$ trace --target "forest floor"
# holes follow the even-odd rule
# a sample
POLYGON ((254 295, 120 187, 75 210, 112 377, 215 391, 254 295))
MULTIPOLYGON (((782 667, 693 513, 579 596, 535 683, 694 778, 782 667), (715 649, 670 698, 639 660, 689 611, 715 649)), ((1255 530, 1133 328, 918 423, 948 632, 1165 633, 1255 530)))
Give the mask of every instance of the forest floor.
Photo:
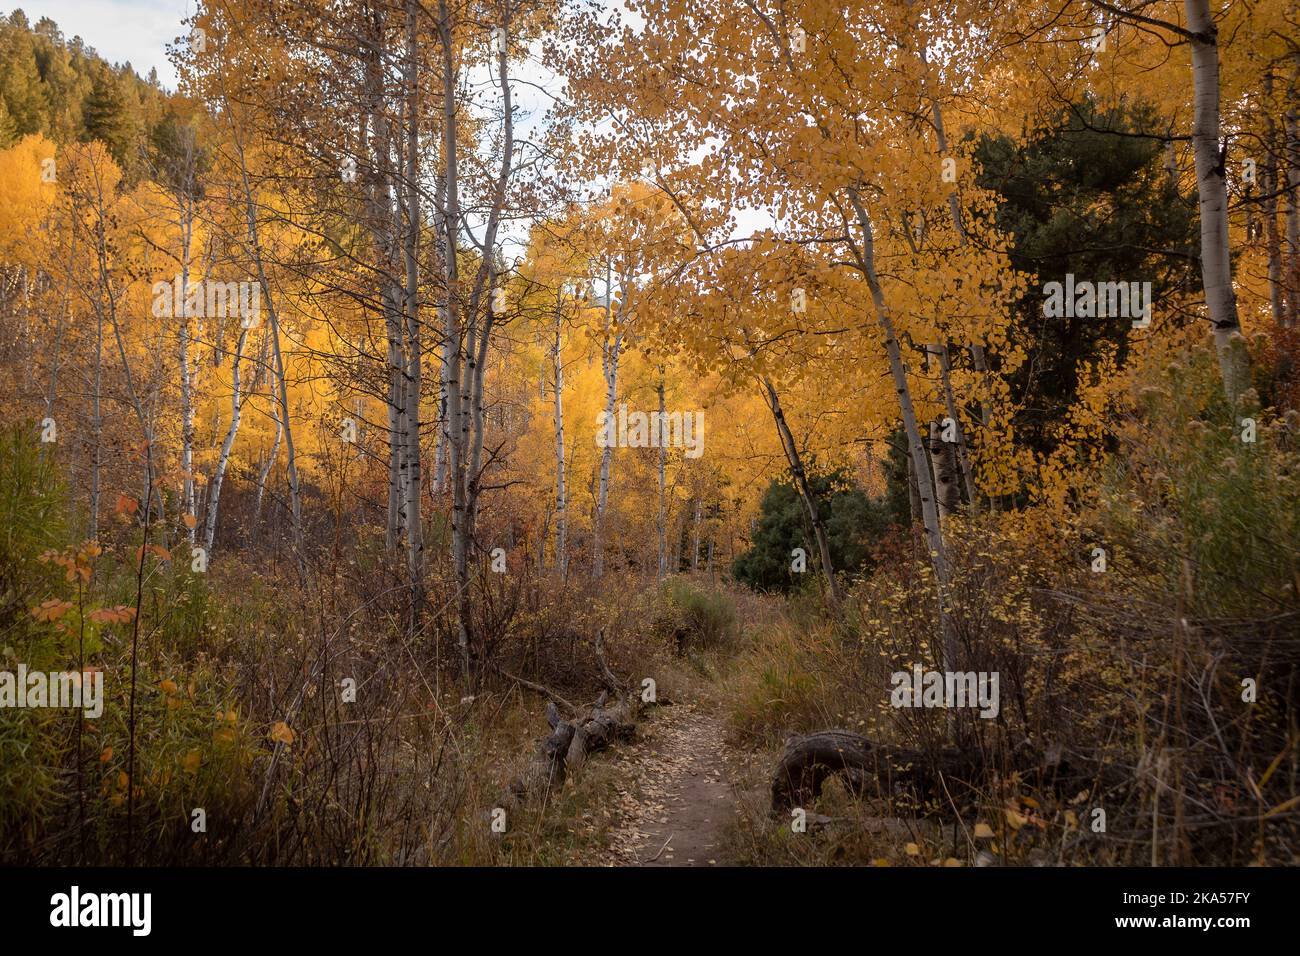
POLYGON ((611 832, 610 849, 613 865, 671 867, 723 865, 721 833, 736 812, 737 798, 733 778, 735 756, 724 741, 723 723, 704 700, 698 703, 682 702, 656 709, 652 718, 642 725, 640 741, 634 746, 618 749, 615 760, 614 789, 618 803, 618 823, 611 832))

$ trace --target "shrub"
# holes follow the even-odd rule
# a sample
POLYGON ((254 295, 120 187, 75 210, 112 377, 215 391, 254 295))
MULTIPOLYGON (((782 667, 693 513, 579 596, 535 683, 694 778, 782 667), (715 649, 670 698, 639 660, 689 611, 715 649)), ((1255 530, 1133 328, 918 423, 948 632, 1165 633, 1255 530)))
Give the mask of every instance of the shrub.
POLYGON ((673 577, 666 580, 661 589, 661 597, 651 629, 655 633, 670 639, 678 651, 716 649, 731 645, 737 636, 737 619, 735 609, 730 600, 721 592, 701 590, 682 578, 673 577))

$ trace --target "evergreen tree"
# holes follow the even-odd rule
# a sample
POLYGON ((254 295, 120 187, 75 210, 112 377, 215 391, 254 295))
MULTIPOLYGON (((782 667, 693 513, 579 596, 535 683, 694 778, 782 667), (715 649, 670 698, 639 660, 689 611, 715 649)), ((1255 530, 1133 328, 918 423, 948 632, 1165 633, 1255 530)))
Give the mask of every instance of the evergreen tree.
MULTIPOLYGON (((787 480, 776 480, 769 485, 760 504, 760 514, 750 549, 735 559, 732 575, 740 582, 757 590, 787 592, 798 588, 807 576, 792 569, 794 548, 802 548, 805 553, 808 573, 814 570, 817 550, 815 546, 806 508, 793 485, 787 480)), ((874 546, 883 536, 893 517, 887 504, 868 498, 862 491, 850 487, 845 472, 838 470, 829 474, 809 475, 809 483, 826 526, 832 561, 838 573, 859 573, 870 568, 874 546)))
POLYGON ((92 89, 83 106, 83 130, 80 138, 84 141, 98 140, 103 143, 120 166, 126 171, 131 165, 131 148, 133 141, 134 125, 128 113, 126 100, 118 79, 105 69, 101 69, 96 77, 92 89))
POLYGON ((1164 304, 1169 293, 1198 288, 1195 196, 1183 197, 1166 169, 1157 117, 1148 109, 1100 111, 1085 102, 1062 113, 1054 124, 1019 143, 1006 136, 983 136, 975 146, 978 185, 998 191, 1003 198, 997 209, 997 226, 1015 236, 1010 259, 1016 268, 1034 276, 1015 313, 1015 335, 1025 348, 1029 358, 1010 380, 1014 396, 1023 408, 1016 423, 1018 434, 1032 447, 1045 452, 1051 447, 1050 431, 1078 395, 1078 370, 1108 347, 1116 349, 1118 362, 1125 360, 1131 323, 1128 318, 1045 318, 1043 286, 1071 273, 1080 281, 1151 281, 1153 326, 1190 320, 1190 316, 1173 316, 1164 304))
POLYGON ((0 149, 7 148, 15 143, 19 137, 17 126, 10 115, 3 99, 0 97, 0 149))

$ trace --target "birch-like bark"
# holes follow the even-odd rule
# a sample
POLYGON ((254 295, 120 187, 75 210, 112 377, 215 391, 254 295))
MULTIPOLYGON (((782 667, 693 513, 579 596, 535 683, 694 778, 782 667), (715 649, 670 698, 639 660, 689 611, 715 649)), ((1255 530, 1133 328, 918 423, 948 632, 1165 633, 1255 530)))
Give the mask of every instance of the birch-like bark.
MULTIPOLYGON (((192 146, 187 159, 186 181, 182 187, 180 224, 181 244, 181 301, 178 336, 182 426, 182 447, 181 464, 183 476, 182 513, 197 516, 193 460, 194 428, 193 375, 189 355, 190 330, 189 297, 191 252, 193 221, 192 181, 187 172, 192 168, 192 146)), ((193 546, 195 539, 195 528, 188 528, 186 532, 189 543, 193 546)))
POLYGON ((438 30, 442 54, 445 210, 444 249, 444 373, 448 410, 445 428, 452 501, 452 554, 458 614, 457 640, 464 673, 471 674, 470 617, 468 559, 469 547, 466 512, 466 436, 462 430, 463 417, 462 378, 465 362, 465 343, 462 325, 462 300, 459 284, 458 239, 461 219, 457 146, 456 64, 451 15, 446 0, 438 0, 438 30))
POLYGON ((953 422, 954 441, 944 440, 945 424, 942 420, 930 421, 928 449, 936 487, 936 499, 942 521, 960 509, 962 484, 974 508, 974 488, 952 387, 946 346, 941 343, 927 347, 927 363, 931 370, 938 368, 947 417, 953 422))
POLYGON ((468 295, 461 291, 456 242, 461 225, 461 216, 457 146, 457 69, 453 19, 446 0, 438 0, 437 28, 442 52, 444 159, 444 332, 447 349, 446 377, 449 426, 446 431, 452 499, 452 550, 458 602, 458 642, 464 668, 470 674, 473 653, 471 627, 472 602, 468 561, 473 539, 480 482, 479 465, 483 440, 482 395, 485 357, 490 341, 493 321, 489 310, 480 331, 474 326, 486 291, 490 291, 497 237, 513 165, 514 139, 512 94, 508 68, 512 4, 507 0, 501 5, 500 41, 496 57, 496 77, 502 97, 501 163, 488 212, 481 245, 484 252, 468 295))
POLYGON ((287 462, 293 548, 300 573, 306 574, 306 561, 299 479, 287 394, 286 374, 281 345, 278 313, 266 276, 262 257, 255 202, 250 184, 242 141, 232 118, 231 127, 239 165, 245 202, 247 232, 249 240, 249 252, 253 259, 257 276, 270 321, 270 337, 273 360, 274 387, 277 387, 280 407, 280 420, 283 431, 287 462))
POLYGON ((953 672, 957 659, 956 637, 947 610, 950 573, 933 484, 931 480, 924 443, 919 429, 900 346, 895 333, 892 317, 879 282, 874 259, 874 237, 872 224, 856 188, 850 188, 849 194, 862 236, 860 245, 855 244, 853 249, 868 288, 879 325, 884 335, 891 373, 897 394, 911 460, 913 464, 922 514, 922 521, 931 565, 937 585, 941 638, 941 669, 953 672))
POLYGON ((446 416, 447 412, 446 383, 443 372, 444 364, 439 368, 439 397, 437 419, 438 426, 435 439, 434 462, 433 491, 435 497, 441 497, 444 492, 445 484, 446 458, 446 416))
POLYGON ((928 442, 927 447, 935 483, 935 494, 940 520, 945 521, 960 509, 960 495, 959 472, 955 443, 943 441, 943 426, 941 422, 931 421, 928 426, 928 442))
MULTIPOLYGON (((620 330, 614 334, 611 321, 612 303, 612 271, 607 259, 606 284, 605 326, 602 344, 602 366, 606 395, 605 408, 606 422, 613 421, 616 409, 618 368, 623 334, 621 330, 627 307, 628 285, 623 281, 623 292, 619 310, 620 330)), ((613 449, 606 442, 601 453, 596 512, 593 523, 593 578, 598 579, 602 577, 604 568, 604 544, 603 537, 608 508, 608 500, 612 477, 613 449)))
POLYGON ((100 486, 102 462, 102 433, 103 427, 102 404, 103 352, 103 317, 102 310, 96 308, 96 342, 92 405, 92 424, 93 442, 91 476, 89 527, 88 540, 97 540, 98 518, 100 507, 100 486))
POLYGON ((692 572, 698 571, 702 518, 702 498, 697 496, 695 500, 692 529, 691 559, 690 563, 692 572))
POLYGON ((407 121, 405 150, 405 231, 403 246, 405 281, 403 301, 406 347, 404 380, 406 390, 405 443, 406 494, 405 498, 408 574, 411 600, 410 627, 413 634, 419 631, 425 608, 421 452, 420 446, 422 362, 422 329, 419 311, 419 240, 421 227, 419 181, 419 84, 416 0, 407 0, 407 121))
MULTIPOLYGON (((1285 114, 1286 160, 1286 172, 1288 196, 1285 232, 1286 236, 1287 256, 1285 280, 1287 291, 1288 310, 1287 327, 1295 327, 1300 320, 1300 120, 1297 115, 1297 110, 1293 105, 1285 114)), ((1292 103, 1295 99, 1296 89, 1293 84, 1290 89, 1292 103)))
MULTIPOLYGON (((1263 196, 1264 240, 1266 252, 1270 299, 1270 305, 1276 327, 1285 328, 1289 325, 1284 288, 1281 243, 1277 220, 1278 215, 1279 167, 1279 134, 1276 121, 1270 109, 1266 118, 1266 152, 1261 185, 1263 196)), ((1264 75, 1264 103, 1271 104, 1274 80, 1271 72, 1264 75)))
POLYGON ((1190 34, 1194 95, 1194 118, 1193 141, 1199 200, 1202 276, 1207 308, 1212 326, 1225 394, 1232 404, 1249 383, 1249 359, 1240 332, 1235 293, 1233 289, 1228 226, 1228 205, 1225 173, 1226 149, 1220 142, 1220 94, 1218 29, 1210 13, 1209 0, 1185 0, 1187 27, 1190 34))
POLYGON ((656 438, 658 450, 658 507, 656 524, 658 543, 658 575, 661 580, 666 575, 668 558, 667 552, 666 461, 667 457, 666 440, 667 435, 665 426, 666 414, 663 368, 659 368, 660 375, 657 386, 658 406, 659 416, 658 423, 659 429, 656 438))
POLYGON ((231 419, 221 446, 218 459, 210 485, 206 507, 205 524, 203 540, 205 553, 210 559, 213 553, 218 516, 220 495, 232 448, 240 427, 242 416, 241 377, 241 364, 248 333, 247 329, 241 328, 232 363, 232 382, 231 419))
POLYGON ((567 502, 563 399, 562 324, 562 288, 557 291, 553 340, 554 421, 556 461, 556 565, 561 579, 567 577, 567 502))
POLYGON ((273 405, 270 413, 276 425, 275 433, 271 449, 259 471, 256 485, 254 522, 255 526, 260 526, 265 491, 270 473, 278 456, 283 433, 283 425, 279 417, 276 413, 273 405))

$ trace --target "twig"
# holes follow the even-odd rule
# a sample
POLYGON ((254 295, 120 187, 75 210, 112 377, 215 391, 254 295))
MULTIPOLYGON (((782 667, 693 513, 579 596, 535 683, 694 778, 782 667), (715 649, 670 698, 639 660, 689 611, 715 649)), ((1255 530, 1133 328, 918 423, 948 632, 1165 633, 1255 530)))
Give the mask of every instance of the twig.
POLYGON ((664 851, 676 833, 672 833, 654 856, 641 862, 642 865, 655 862, 664 851))

